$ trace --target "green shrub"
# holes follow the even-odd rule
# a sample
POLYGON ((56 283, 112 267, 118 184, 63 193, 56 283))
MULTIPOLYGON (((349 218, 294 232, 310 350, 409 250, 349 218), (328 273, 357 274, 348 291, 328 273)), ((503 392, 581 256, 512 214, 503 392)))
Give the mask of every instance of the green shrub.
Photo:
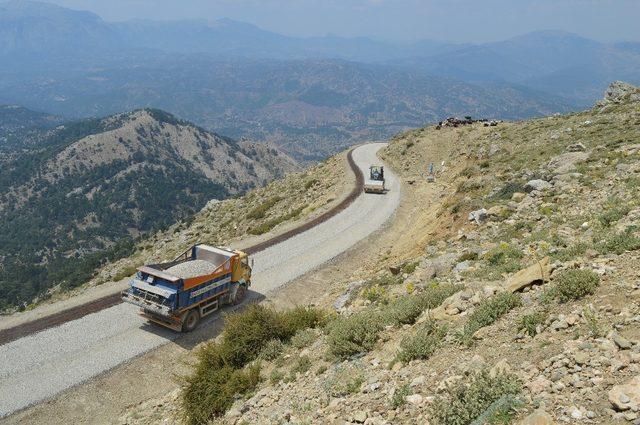
POLYGON ((476 272, 476 277, 487 278, 485 279, 493 280, 501 278, 503 274, 517 272, 521 267, 521 258, 523 258, 523 254, 521 250, 508 244, 503 242, 497 247, 487 252, 483 257, 485 263, 484 267, 476 272))
POLYGON ((440 285, 436 284, 432 284, 425 289, 419 296, 424 299, 425 308, 431 309, 435 308, 439 306, 443 303, 445 299, 460 291, 464 288, 464 285, 458 284, 446 284, 440 285))
POLYGON ((304 329, 297 332, 291 339, 291 343, 295 348, 300 349, 304 348, 312 344, 316 340, 317 336, 316 332, 311 329, 304 329))
POLYGON ((281 313, 282 321, 287 335, 292 336, 298 331, 309 328, 316 328, 324 326, 326 324, 327 318, 326 313, 320 309, 304 307, 299 306, 281 313))
MULTIPOLYGON (((485 417, 486 413, 496 414, 494 406, 502 404, 502 400, 507 401, 507 407, 511 407, 513 403, 508 403, 509 400, 514 400, 521 390, 521 384, 515 375, 504 373, 500 373, 492 377, 488 371, 484 370, 458 383, 453 385, 446 390, 445 394, 436 397, 430 410, 430 416, 435 424, 446 425, 468 425, 480 417, 485 417)), ((482 420, 478 423, 492 423, 487 420, 482 420)))
POLYGON ((406 384, 396 389, 391 399, 391 404, 392 408, 396 409, 407 403, 406 402, 406 398, 410 393, 410 388, 409 384, 406 384))
POLYGON ((477 260, 478 256, 479 255, 475 252, 469 251, 470 252, 466 252, 459 257, 457 261, 458 262, 470 261, 474 261, 477 260))
POLYGON ((366 286, 388 286, 400 284, 403 280, 401 276, 397 275, 396 276, 389 274, 379 276, 375 277, 367 281, 366 286))
POLYGON ((521 193, 525 192, 525 188, 521 183, 515 182, 509 182, 491 197, 495 198, 493 199, 510 200, 514 193, 521 193))
POLYGON ((402 267, 402 273, 411 274, 413 273, 419 264, 419 261, 414 261, 406 264, 402 267))
POLYGON ((595 293, 600 281, 599 275, 590 270, 570 269, 560 272, 556 278, 555 293, 556 297, 562 302, 579 299, 585 296, 595 293))
POLYGON ((260 350, 259 358, 266 361, 270 361, 275 359, 281 354, 284 349, 284 344, 278 339, 272 339, 266 343, 264 347, 260 350))
POLYGON ((316 185, 319 181, 319 180, 315 178, 310 178, 312 179, 307 180, 304 185, 304 188, 307 190, 316 185))
POLYGON ((492 266, 497 266, 502 265, 509 260, 514 259, 520 259, 524 256, 521 250, 517 248, 505 243, 501 243, 499 246, 487 252, 484 257, 488 264, 492 266))
POLYGON ((188 422, 192 424, 206 423, 214 417, 223 414, 233 402, 236 397, 254 389, 259 380, 260 374, 260 364, 248 365, 262 353, 268 345, 275 346, 274 340, 287 341, 301 329, 320 325, 324 319, 324 314, 318 310, 302 307, 283 312, 279 312, 254 303, 241 312, 231 314, 225 318, 225 326, 219 343, 211 342, 201 347, 196 353, 197 361, 191 374, 184 378, 184 389, 181 396, 181 405, 183 413, 188 422))
POLYGON ((274 385, 281 381, 284 377, 284 373, 277 369, 273 369, 270 374, 269 380, 272 385, 274 385))
POLYGON ((206 424, 214 416, 223 414, 234 402, 236 395, 245 393, 254 390, 260 379, 260 366, 252 366, 242 369, 236 369, 230 366, 225 366, 218 368, 203 367, 207 362, 200 359, 201 363, 194 373, 185 380, 186 390, 182 392, 181 405, 187 420, 190 424, 206 424))
POLYGON ((518 322, 518 326, 517 330, 519 331, 523 330, 527 334, 533 337, 537 334, 537 330, 538 325, 542 325, 545 321, 547 316, 545 312, 540 311, 527 314, 523 315, 519 318, 518 322))
POLYGON ((571 246, 557 251, 550 256, 554 259, 565 262, 573 259, 584 254, 589 247, 589 245, 585 243, 577 243, 571 246))
POLYGON ((423 359, 428 359, 436 350, 445 336, 447 331, 445 327, 437 325, 434 321, 428 321, 419 327, 415 334, 402 340, 400 346, 400 350, 396 358, 403 363, 407 363, 412 360, 423 359))
POLYGON ((598 216, 599 222, 605 227, 610 227, 611 225, 616 223, 630 212, 631 208, 626 205, 620 205, 620 201, 618 201, 604 212, 598 216))
POLYGON ((455 293, 460 291, 463 287, 462 285, 438 285, 429 287, 422 292, 416 295, 409 295, 401 297, 393 301, 384 311, 385 318, 387 323, 396 325, 409 324, 413 324, 418 317, 427 309, 432 309, 438 307, 447 298, 455 293))
POLYGON ((411 324, 415 322, 415 321, 425 309, 425 303, 423 298, 417 295, 407 295, 396 299, 384 310, 385 322, 396 325, 411 324))
POLYGON ((604 337, 606 333, 605 329, 601 325, 596 312, 589 308, 583 309, 583 317, 585 318, 587 326, 589 330, 589 336, 596 338, 604 337))
POLYGON ((364 288, 362 292, 362 296, 367 300, 373 303, 379 302, 384 303, 388 302, 388 296, 387 291, 385 288, 378 285, 370 286, 364 288))
POLYGON ((597 250, 602 254, 614 253, 620 255, 627 251, 634 251, 640 249, 640 238, 633 234, 634 229, 628 229, 627 231, 610 235, 601 241, 597 246, 597 250))
POLYGON ((482 186, 481 182, 480 182, 476 180, 467 180, 460 183, 457 188, 457 192, 460 193, 466 193, 474 191, 481 188, 482 186))
POLYGON ((112 279, 115 283, 123 279, 128 278, 134 275, 137 271, 137 267, 132 265, 130 265, 125 267, 116 274, 112 279))
POLYGON ((268 199, 264 202, 250 211, 245 218, 249 219, 254 220, 260 219, 265 217, 267 212, 276 204, 282 200, 283 198, 279 196, 275 196, 268 199))
POLYGON ((372 349, 378 338, 379 333, 383 329, 385 324, 383 316, 379 312, 371 311, 363 311, 347 317, 342 317, 338 318, 328 325, 328 331, 327 340, 329 347, 329 352, 337 358, 344 359, 356 354, 368 351, 372 349))
POLYGON ((310 356, 305 355, 300 357, 299 357, 294 364, 291 370, 292 373, 297 374, 299 373, 302 374, 308 371, 311 367, 311 361, 309 357, 310 356))
POLYGON ((257 226, 253 227, 248 230, 249 233, 255 235, 260 235, 268 232, 278 225, 284 222, 298 217, 304 209, 306 207, 301 207, 289 212, 289 213, 265 222, 257 226))
POLYGON ((459 337, 464 344, 469 345, 472 343, 472 338, 474 333, 481 328, 492 324, 498 319, 514 308, 522 305, 522 301, 519 295, 508 292, 502 292, 482 302, 469 317, 459 337))

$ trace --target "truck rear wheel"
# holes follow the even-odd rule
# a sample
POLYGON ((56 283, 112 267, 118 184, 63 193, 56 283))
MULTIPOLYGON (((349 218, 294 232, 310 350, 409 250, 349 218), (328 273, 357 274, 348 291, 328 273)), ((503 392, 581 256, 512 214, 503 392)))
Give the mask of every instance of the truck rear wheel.
POLYGON ((190 332, 194 330, 198 326, 200 319, 200 315, 197 309, 191 309, 187 314, 184 320, 182 328, 182 332, 190 332))

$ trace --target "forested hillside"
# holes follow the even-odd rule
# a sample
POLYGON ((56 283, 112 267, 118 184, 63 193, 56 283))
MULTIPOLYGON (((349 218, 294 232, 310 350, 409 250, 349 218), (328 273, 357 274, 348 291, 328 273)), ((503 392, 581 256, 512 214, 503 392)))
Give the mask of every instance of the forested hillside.
POLYGON ((0 151, 12 150, 19 149, 26 145, 44 130, 51 129, 58 125, 62 122, 62 118, 54 115, 33 111, 23 107, 11 105, 0 105, 0 151))

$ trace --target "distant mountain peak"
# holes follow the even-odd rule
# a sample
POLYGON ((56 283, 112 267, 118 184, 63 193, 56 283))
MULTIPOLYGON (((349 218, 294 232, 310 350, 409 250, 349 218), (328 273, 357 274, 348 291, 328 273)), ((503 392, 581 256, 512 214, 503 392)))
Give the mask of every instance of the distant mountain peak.
POLYGON ((102 18, 93 12, 70 9, 51 3, 28 0, 10 0, 6 2, 0 3, 0 10, 7 12, 14 16, 47 17, 65 15, 81 16, 82 15, 92 18, 96 20, 102 21, 102 18))

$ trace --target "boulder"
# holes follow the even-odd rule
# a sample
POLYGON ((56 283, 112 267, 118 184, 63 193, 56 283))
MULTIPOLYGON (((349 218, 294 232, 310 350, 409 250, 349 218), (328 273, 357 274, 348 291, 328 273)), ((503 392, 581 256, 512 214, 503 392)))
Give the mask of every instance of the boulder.
POLYGON ((519 422, 519 425, 554 425, 555 423, 552 417, 548 413, 541 409, 536 410, 519 422))
POLYGON ((550 381, 542 375, 540 375, 526 385, 533 394, 538 394, 547 391, 551 388, 552 382, 550 381))
POLYGON ((617 346, 622 350, 627 350, 632 348, 632 345, 630 341, 620 335, 616 333, 613 337, 613 340, 616 345, 617 346))
POLYGON ((541 260, 526 268, 519 271, 506 280, 503 286, 507 291, 514 292, 521 290, 526 287, 529 286, 535 282, 545 282, 549 280, 550 270, 550 262, 548 257, 546 257, 541 260))
POLYGON ((548 167, 553 174, 565 174, 573 171, 576 169, 576 165, 587 160, 589 156, 589 153, 582 151, 570 151, 557 156, 551 159, 549 163, 548 162, 548 167))
POLYGON ((467 260, 456 264, 453 270, 455 271, 453 272, 459 273, 465 271, 469 269, 471 265, 471 261, 467 260))
POLYGON ((487 210, 483 208, 478 210, 470 212, 468 218, 469 221, 474 221, 478 224, 480 224, 485 221, 486 221, 488 217, 487 210))
POLYGON ((368 415, 367 412, 360 410, 354 413, 352 417, 353 421, 357 423, 364 423, 367 419, 368 415))
POLYGON ((419 394, 413 394, 406 397, 406 401, 412 404, 417 405, 421 405, 423 402, 423 397, 419 394))
POLYGON ((521 192, 514 192, 511 198, 514 202, 521 202, 526 196, 526 194, 521 192))
POLYGON ((526 192, 538 191, 542 191, 547 190, 552 188, 552 184, 547 181, 540 179, 535 179, 527 182, 524 187, 526 192))
POLYGON ((492 207, 487 210, 487 214, 490 219, 494 220, 498 220, 503 218, 507 215, 508 209, 503 206, 497 205, 492 207))
POLYGON ((640 88, 624 82, 620 81, 614 81, 606 90, 604 99, 605 103, 618 103, 628 101, 636 102, 640 101, 640 88))
POLYGON ((609 391, 608 396, 609 400, 615 409, 619 411, 625 411, 630 409, 636 412, 640 407, 640 376, 636 376, 624 384, 615 386, 609 391))

